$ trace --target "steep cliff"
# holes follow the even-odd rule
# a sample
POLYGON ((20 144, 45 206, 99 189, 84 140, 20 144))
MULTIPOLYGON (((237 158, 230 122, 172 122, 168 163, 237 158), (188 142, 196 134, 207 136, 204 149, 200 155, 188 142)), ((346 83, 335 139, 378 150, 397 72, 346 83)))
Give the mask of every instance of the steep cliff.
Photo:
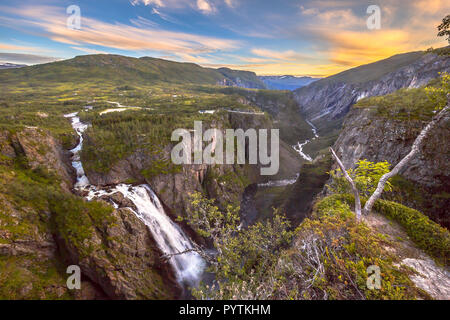
MULTIPOLYGON (((433 113, 423 107, 415 111, 420 111, 420 116, 412 110, 407 111, 403 109, 402 114, 394 112, 396 106, 392 105, 386 110, 378 106, 369 107, 357 106, 351 109, 345 120, 342 131, 334 146, 346 168, 354 168, 357 161, 363 158, 374 162, 387 161, 393 165, 397 164, 410 150, 414 141, 421 130, 431 118, 433 113)), ((450 148, 447 142, 450 138, 449 117, 446 117, 427 137, 419 155, 415 157, 393 181, 394 187, 394 192, 385 194, 384 197, 395 200, 424 212, 434 220, 445 226, 449 227, 450 223, 448 214, 450 186, 450 171, 449 158, 450 148)), ((403 97, 407 96, 407 92, 400 92, 403 97)), ((420 99, 416 98, 415 104, 419 103, 420 99)), ((407 104, 403 105, 407 110, 407 104)))
POLYGON ((318 81, 294 91, 295 96, 300 106, 300 112, 321 129, 325 131, 334 126, 337 121, 338 125, 350 109, 352 104, 365 97, 384 95, 395 91, 401 88, 416 88, 426 84, 432 79, 437 77, 439 72, 450 72, 450 60, 448 55, 438 55, 433 53, 417 52, 401 54, 370 64, 351 69, 318 81))

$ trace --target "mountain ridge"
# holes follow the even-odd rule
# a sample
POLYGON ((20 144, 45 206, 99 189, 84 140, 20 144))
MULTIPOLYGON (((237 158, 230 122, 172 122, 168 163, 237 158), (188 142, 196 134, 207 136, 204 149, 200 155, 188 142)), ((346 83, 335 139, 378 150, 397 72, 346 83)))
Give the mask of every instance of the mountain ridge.
POLYGON ((135 82, 152 84, 153 83, 180 83, 220 85, 248 88, 255 88, 266 89, 264 83, 258 79, 255 73, 248 71, 242 71, 223 68, 219 69, 205 68, 191 62, 178 62, 150 57, 142 57, 138 58, 109 54, 96 54, 92 55, 81 55, 70 59, 25 67, 11 71, 7 69, 0 71, 0 81, 7 83, 19 82, 25 80, 39 82, 43 81, 52 82, 83 82, 95 79, 99 79, 117 83, 135 82))
POLYGON ((426 84, 431 80, 437 77, 439 72, 450 72, 450 61, 449 56, 420 51, 416 51, 392 56, 392 57, 369 64, 350 69, 345 71, 317 81, 307 86, 294 91, 295 97, 300 106, 300 112, 319 127, 325 127, 332 123, 341 123, 343 118, 347 113, 352 105, 362 98, 371 96, 388 94, 402 88, 416 88, 426 84))

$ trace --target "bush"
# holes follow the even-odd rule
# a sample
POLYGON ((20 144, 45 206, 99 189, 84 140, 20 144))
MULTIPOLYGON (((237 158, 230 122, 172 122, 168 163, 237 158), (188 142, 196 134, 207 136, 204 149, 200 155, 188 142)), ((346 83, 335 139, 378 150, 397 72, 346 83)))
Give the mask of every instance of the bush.
POLYGON ((418 247, 422 249, 433 257, 439 262, 447 266, 449 265, 450 259, 450 235, 449 231, 431 220, 419 211, 415 210, 394 202, 383 200, 378 200, 374 206, 375 210, 394 220, 404 227, 410 238, 416 243, 418 247))

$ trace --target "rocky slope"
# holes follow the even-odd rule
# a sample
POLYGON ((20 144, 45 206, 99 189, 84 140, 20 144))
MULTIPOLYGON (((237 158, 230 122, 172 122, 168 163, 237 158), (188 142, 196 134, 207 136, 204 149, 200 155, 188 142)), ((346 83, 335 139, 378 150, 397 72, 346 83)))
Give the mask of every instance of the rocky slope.
POLYGON ((321 129, 325 130, 330 126, 330 122, 342 120, 349 110, 352 104, 365 97, 388 94, 402 88, 415 88, 426 84, 432 79, 437 77, 439 72, 450 71, 450 60, 447 55, 438 55, 431 53, 415 52, 398 55, 370 64, 351 69, 330 77, 319 80, 307 86, 294 91, 296 99, 300 106, 300 112, 321 129))
MULTIPOLYGON (((387 161, 391 164, 395 165, 409 152, 412 144, 427 121, 411 119, 407 121, 393 117, 385 117, 377 115, 376 108, 369 108, 355 107, 350 111, 345 120, 342 131, 334 146, 346 168, 354 168, 357 161, 361 159, 366 159, 374 162, 387 161)), ((450 167, 448 159, 450 148, 447 142, 450 138, 449 117, 447 117, 430 133, 424 142, 423 147, 419 155, 415 157, 396 179, 398 194, 396 200, 426 213, 433 219, 445 226, 450 227, 448 212, 449 205, 448 196, 450 189, 450 167)))
POLYGON ((254 72, 246 71, 240 71, 234 70, 227 68, 220 68, 216 70, 221 73, 225 78, 217 83, 220 85, 233 86, 252 89, 268 89, 264 82, 259 79, 254 72))

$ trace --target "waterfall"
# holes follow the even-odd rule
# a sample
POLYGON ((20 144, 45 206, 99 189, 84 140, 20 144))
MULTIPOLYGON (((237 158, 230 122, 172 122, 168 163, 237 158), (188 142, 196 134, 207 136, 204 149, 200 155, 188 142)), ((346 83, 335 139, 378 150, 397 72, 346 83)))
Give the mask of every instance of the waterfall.
MULTIPOLYGON (((172 254, 173 256, 169 259, 179 283, 190 286, 197 286, 205 268, 205 262, 196 252, 189 252, 179 255, 173 255, 174 254, 186 251, 193 248, 192 242, 179 226, 170 219, 157 196, 148 185, 143 185, 135 186, 124 184, 120 184, 106 190, 90 185, 83 168, 79 154, 82 148, 83 139, 82 134, 88 126, 82 123, 76 113, 71 113, 64 116, 71 119, 72 126, 80 137, 79 144, 73 149, 72 166, 77 170, 77 181, 75 188, 81 190, 88 191, 86 198, 89 201, 102 196, 110 196, 118 192, 133 203, 136 209, 129 208, 149 229, 160 250, 165 254, 172 254)), ((111 201, 116 208, 118 208, 117 204, 111 201)))
POLYGON ((71 119, 71 123, 76 132, 79 137, 79 141, 78 145, 74 148, 70 150, 73 154, 72 159, 72 166, 76 171, 77 177, 77 181, 75 185, 75 188, 85 187, 89 185, 89 180, 85 174, 84 169, 82 165, 80 156, 80 152, 82 148, 83 140, 83 132, 87 129, 87 125, 82 123, 77 115, 79 113, 75 112, 76 113, 66 114, 65 117, 71 119))

